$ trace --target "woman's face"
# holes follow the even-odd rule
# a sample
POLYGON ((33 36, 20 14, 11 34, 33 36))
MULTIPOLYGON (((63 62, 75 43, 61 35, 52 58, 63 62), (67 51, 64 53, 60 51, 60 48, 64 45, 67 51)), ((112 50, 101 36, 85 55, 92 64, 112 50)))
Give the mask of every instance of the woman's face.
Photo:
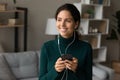
POLYGON ((65 38, 68 38, 72 36, 75 29, 77 28, 78 24, 76 23, 75 22, 70 12, 66 10, 63 10, 58 13, 56 23, 57 29, 61 36, 65 38))

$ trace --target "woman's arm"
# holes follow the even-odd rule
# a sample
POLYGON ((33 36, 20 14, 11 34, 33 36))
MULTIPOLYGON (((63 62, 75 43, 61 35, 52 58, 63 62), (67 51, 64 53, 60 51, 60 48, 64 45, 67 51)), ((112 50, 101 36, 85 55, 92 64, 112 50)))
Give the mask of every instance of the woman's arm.
POLYGON ((72 72, 71 70, 71 74, 70 79, 73 80, 71 79, 76 80, 80 80, 81 79, 88 80, 92 80, 92 48, 90 44, 88 47, 87 45, 86 51, 87 49, 86 53, 87 51, 85 58, 85 62, 83 68, 80 67, 80 63, 78 63, 78 66, 76 72, 72 72), (71 78, 71 76, 72 76, 72 77, 71 78))
POLYGON ((54 66, 51 68, 52 69, 48 71, 47 69, 48 61, 48 57, 46 48, 45 43, 41 49, 41 53, 40 56, 41 54, 40 59, 40 67, 39 76, 39 80, 55 80, 55 79, 58 74, 55 69, 54 66))
POLYGON ((92 55, 92 47, 90 45, 88 48, 86 59, 85 66, 86 70, 85 68, 86 76, 87 79, 85 80, 92 80, 92 65, 93 63, 92 58, 93 60, 92 55))

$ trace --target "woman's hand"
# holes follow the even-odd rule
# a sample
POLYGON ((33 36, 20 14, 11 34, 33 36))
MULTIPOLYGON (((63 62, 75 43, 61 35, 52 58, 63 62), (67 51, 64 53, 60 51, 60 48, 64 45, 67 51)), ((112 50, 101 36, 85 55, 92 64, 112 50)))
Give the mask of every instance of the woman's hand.
POLYGON ((73 57, 73 60, 72 61, 68 60, 65 60, 65 64, 66 68, 73 71, 73 72, 77 72, 76 71, 78 64, 78 59, 73 57))
POLYGON ((66 68, 65 64, 65 60, 64 62, 61 57, 59 58, 58 58, 55 64, 55 69, 57 72, 61 72, 66 68))

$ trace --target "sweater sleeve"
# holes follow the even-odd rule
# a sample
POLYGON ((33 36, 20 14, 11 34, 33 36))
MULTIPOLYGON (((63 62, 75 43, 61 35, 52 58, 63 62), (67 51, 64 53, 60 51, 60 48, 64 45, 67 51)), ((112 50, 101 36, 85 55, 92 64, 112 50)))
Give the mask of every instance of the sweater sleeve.
POLYGON ((81 69, 79 66, 79 63, 76 71, 76 73, 75 73, 71 71, 71 77, 69 74, 69 78, 72 80, 81 80, 79 79, 84 80, 92 80, 92 49, 91 45, 89 46, 88 46, 86 50, 87 50, 86 56, 85 59, 85 64, 84 68, 86 69, 82 70, 81 69), (84 72, 84 76, 83 74, 84 72))
POLYGON ((86 69, 85 70, 86 76, 86 80, 92 80, 92 49, 91 44, 88 48, 87 55, 86 56, 85 67, 86 69))
POLYGON ((39 76, 39 80, 55 80, 55 79, 58 74, 53 66, 51 69, 51 70, 48 71, 47 68, 48 61, 48 57, 46 48, 45 44, 44 44, 41 49, 41 53, 40 56, 41 54, 40 59, 40 67, 39 76))

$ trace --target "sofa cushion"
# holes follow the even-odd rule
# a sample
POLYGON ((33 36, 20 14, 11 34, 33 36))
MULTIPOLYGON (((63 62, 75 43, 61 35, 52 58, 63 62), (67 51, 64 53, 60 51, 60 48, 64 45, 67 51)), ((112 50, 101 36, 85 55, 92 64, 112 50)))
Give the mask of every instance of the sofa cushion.
POLYGON ((38 71, 40 71, 40 51, 36 51, 36 53, 38 57, 38 63, 37 61, 38 65, 38 71))
POLYGON ((96 76, 93 75, 92 78, 92 80, 102 80, 96 76))
POLYGON ((6 52, 5 57, 8 62, 8 63, 13 71, 13 72, 16 77, 16 78, 20 79, 24 78, 28 78, 37 77, 38 76, 37 61, 37 54, 33 51, 28 51, 26 52, 11 53, 7 53, 6 52))
POLYGON ((0 80, 16 80, 15 76, 14 76, 9 67, 6 61, 2 55, 0 53, 0 80))
POLYGON ((95 66, 93 66, 93 76, 95 76, 100 79, 102 80, 106 80, 107 78, 107 72, 102 69, 99 68, 95 66))
POLYGON ((38 80, 38 77, 34 78, 33 78, 21 79, 19 80, 38 80))

